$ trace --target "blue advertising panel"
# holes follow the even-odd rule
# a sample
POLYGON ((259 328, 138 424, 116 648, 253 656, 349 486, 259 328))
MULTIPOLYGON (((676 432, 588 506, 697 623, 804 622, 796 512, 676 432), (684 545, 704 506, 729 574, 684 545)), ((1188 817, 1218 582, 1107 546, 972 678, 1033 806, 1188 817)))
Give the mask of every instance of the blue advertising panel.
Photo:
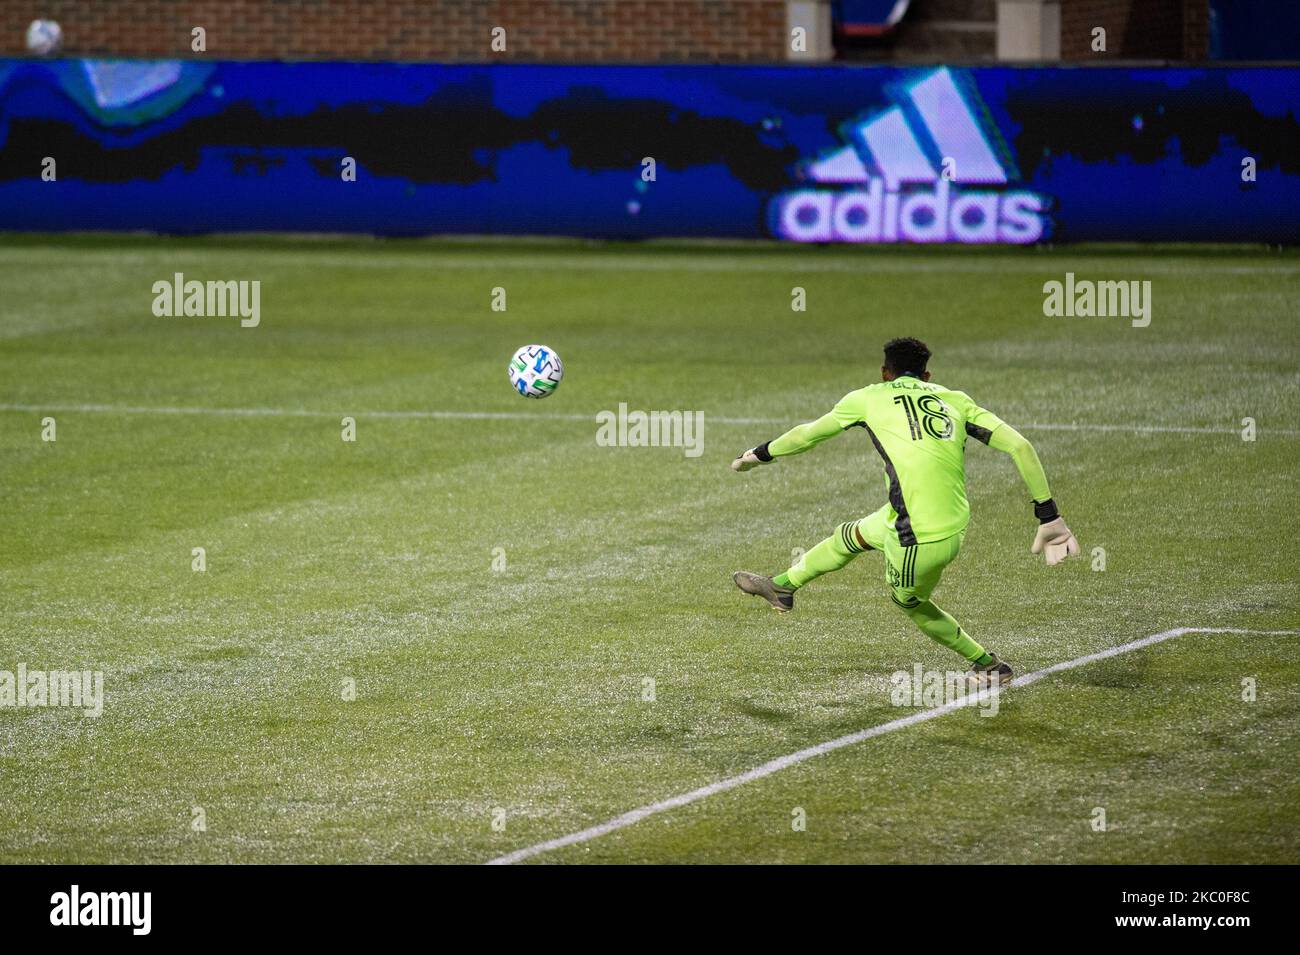
POLYGON ((0 60, 0 230, 320 231, 386 234, 547 234, 620 238, 708 236, 856 243, 1011 243, 1150 240, 1294 242, 1300 228, 1300 70, 1282 67, 1156 68, 585 66, 55 60, 0 60))

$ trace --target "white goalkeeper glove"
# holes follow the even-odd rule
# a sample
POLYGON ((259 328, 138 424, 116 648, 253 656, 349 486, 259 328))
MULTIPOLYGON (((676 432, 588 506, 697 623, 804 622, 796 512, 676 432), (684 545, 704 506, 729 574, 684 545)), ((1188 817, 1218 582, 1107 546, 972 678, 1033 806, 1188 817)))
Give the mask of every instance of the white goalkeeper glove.
POLYGON ((1049 500, 1041 504, 1035 503, 1035 512, 1041 521, 1031 551, 1033 555, 1043 554, 1046 564, 1052 566, 1060 563, 1068 557, 1077 556, 1080 552, 1078 541, 1060 516, 1053 501, 1049 500))
POLYGON ((767 449, 767 442, 757 447, 747 450, 733 460, 731 467, 734 471, 741 472, 747 471, 762 464, 769 463, 773 460, 767 449))

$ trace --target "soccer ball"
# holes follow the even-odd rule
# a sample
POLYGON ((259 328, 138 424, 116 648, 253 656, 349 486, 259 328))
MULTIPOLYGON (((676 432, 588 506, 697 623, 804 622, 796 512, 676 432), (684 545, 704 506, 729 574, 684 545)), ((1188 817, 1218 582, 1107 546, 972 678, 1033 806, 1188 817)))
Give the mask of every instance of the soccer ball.
POLYGON ((508 374, 512 385, 521 396, 529 398, 544 398, 553 393, 563 377, 563 365, 558 355, 546 345, 531 344, 522 347, 515 352, 508 366, 508 374))
POLYGON ((34 54, 44 56, 58 51, 62 42, 62 32, 58 23, 51 20, 42 20, 38 19, 31 22, 26 32, 26 44, 28 51, 34 54))

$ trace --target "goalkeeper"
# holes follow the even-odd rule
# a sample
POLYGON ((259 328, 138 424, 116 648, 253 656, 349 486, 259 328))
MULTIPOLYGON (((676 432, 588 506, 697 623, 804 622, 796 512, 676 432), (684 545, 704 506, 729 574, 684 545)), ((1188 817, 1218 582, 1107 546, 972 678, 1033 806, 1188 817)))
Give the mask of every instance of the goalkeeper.
POLYGON ((743 453, 732 462, 732 469, 742 472, 803 451, 850 428, 863 427, 883 462, 889 503, 865 518, 839 525, 833 534, 804 554, 792 568, 773 578, 742 571, 734 574, 735 583, 745 592, 765 598, 778 612, 792 611, 795 591, 820 575, 842 568, 867 549, 883 552, 891 598, 927 636, 970 660, 973 681, 1007 683, 1013 678, 1011 667, 971 638, 953 618, 930 599, 946 566, 957 557, 970 516, 965 488, 964 453, 967 437, 1010 455, 1030 493, 1039 526, 1031 551, 1053 565, 1079 553, 1079 544, 1059 514, 1037 454, 1026 439, 992 413, 976 405, 966 394, 932 383, 926 367, 932 352, 916 338, 897 338, 884 345, 883 381, 849 393, 828 414, 743 453))

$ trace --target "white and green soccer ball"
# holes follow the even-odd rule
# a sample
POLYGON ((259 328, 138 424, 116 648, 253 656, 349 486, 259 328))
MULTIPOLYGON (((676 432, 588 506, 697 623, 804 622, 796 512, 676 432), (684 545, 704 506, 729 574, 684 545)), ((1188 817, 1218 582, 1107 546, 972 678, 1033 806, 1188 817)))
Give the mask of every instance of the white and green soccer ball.
POLYGON ((33 54, 43 56, 59 52, 62 42, 62 32, 58 22, 51 20, 39 19, 31 22, 27 29, 25 38, 28 51, 33 54))
POLYGON ((554 392, 562 379, 564 371, 562 362, 557 354, 546 345, 531 344, 519 348, 514 354, 508 367, 508 373, 512 385, 521 396, 529 398, 545 398, 554 392))

